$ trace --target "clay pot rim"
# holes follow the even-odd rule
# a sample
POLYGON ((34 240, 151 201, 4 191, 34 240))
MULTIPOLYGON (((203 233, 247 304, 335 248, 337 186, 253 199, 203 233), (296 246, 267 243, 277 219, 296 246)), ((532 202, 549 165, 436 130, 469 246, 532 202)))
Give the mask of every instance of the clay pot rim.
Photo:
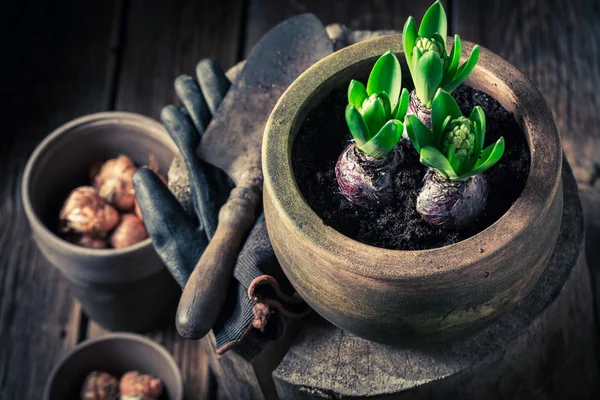
POLYGON ((75 354, 87 348, 103 342, 117 340, 126 340, 140 343, 149 347, 153 350, 159 353, 166 362, 171 370, 175 372, 178 386, 177 391, 179 395, 175 400, 183 399, 184 389, 185 383, 179 367, 173 357, 165 347, 142 335, 133 333, 118 332, 116 333, 111 333, 101 337, 93 339, 88 339, 80 343, 72 349, 67 352, 56 364, 52 369, 45 385, 43 399, 49 399, 50 391, 58 373, 67 361, 75 354))
POLYGON ((34 211, 29 192, 29 186, 32 174, 37 162, 44 153, 51 150, 53 145, 63 136, 75 129, 80 129, 84 126, 100 123, 129 124, 143 127, 147 134, 160 141, 175 154, 179 152, 174 143, 165 143, 164 138, 169 136, 163 126, 153 119, 136 113, 111 111, 90 114, 77 118, 66 123, 57 128, 39 143, 29 158, 25 167, 21 186, 22 201, 26 215, 30 222, 33 231, 40 235, 53 246, 62 250, 70 252, 78 256, 110 258, 143 251, 149 249, 152 245, 152 239, 148 238, 131 246, 118 249, 111 248, 105 249, 92 249, 76 245, 61 238, 45 225, 34 211))
MULTIPOLYGON (((463 260, 475 259, 479 262, 499 257, 512 238, 527 237, 529 222, 547 215, 552 204, 547 199, 554 199, 561 183, 562 151, 559 135, 549 106, 539 91, 523 73, 501 57, 482 47, 478 65, 465 83, 489 94, 501 103, 503 107, 512 113, 526 136, 531 156, 530 172, 523 192, 507 212, 488 228, 471 237, 451 245, 425 250, 392 250, 368 245, 352 239, 325 225, 304 199, 296 183, 291 164, 291 151, 297 130, 314 104, 322 100, 330 87, 337 87, 346 81, 340 77, 349 70, 373 64, 377 57, 390 49, 396 53, 401 63, 405 64, 401 35, 397 34, 364 41, 340 50, 316 63, 301 75, 286 91, 277 103, 266 126, 262 152, 265 189, 280 219, 297 238, 311 242, 315 253, 326 261, 339 259, 358 260, 341 267, 348 272, 375 279, 400 280, 421 279, 470 269, 471 265, 463 260), (492 94, 501 92, 509 94, 501 99, 492 94), (532 206, 540 213, 527 213, 532 206), (366 261, 364 254, 373 255, 366 261)), ((474 44, 464 40, 461 62, 465 62, 474 44)), ((451 49, 454 40, 449 37, 447 45, 451 49)))

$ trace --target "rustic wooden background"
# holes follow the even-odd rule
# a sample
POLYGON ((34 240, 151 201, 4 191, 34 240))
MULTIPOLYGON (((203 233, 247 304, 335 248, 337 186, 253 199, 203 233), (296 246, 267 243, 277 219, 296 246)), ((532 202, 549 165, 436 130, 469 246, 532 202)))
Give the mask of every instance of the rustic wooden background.
MULTIPOLYGON (((195 63, 202 58, 213 58, 226 69, 243 58, 265 31, 285 18, 302 12, 314 12, 325 24, 339 22, 355 29, 401 29, 408 15, 421 16, 431 1, 401 0, 240 0, 145 0, 83 1, 22 0, 3 5, 0 20, 2 50, 0 160, 0 399, 40 399, 47 376, 59 356, 82 340, 106 333, 82 313, 57 270, 44 261, 31 238, 20 200, 20 181, 25 162, 37 143, 54 128, 73 118, 92 112, 118 110, 137 112, 157 118, 162 106, 176 101, 172 81, 181 73, 193 74, 195 63)), ((587 184, 592 175, 594 160, 600 160, 600 97, 596 94, 600 85, 600 2, 596 0, 488 0, 445 0, 452 32, 459 33, 462 38, 479 43, 502 55, 522 69, 540 88, 553 110, 563 138, 563 143, 581 188, 588 193, 598 193, 587 184)), ((171 323, 148 335, 163 344, 175 355, 185 374, 191 398, 198 398, 208 391, 207 366, 198 343, 179 339, 171 323)), ((589 265, 597 281, 599 265, 589 265)), ((600 199, 597 194, 587 197, 600 199)))

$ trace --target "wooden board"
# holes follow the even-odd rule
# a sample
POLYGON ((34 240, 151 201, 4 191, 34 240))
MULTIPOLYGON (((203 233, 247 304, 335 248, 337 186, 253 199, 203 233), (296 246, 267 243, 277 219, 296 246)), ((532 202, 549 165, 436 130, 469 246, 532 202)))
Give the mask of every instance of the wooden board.
POLYGON ((600 2, 589 0, 563 1, 559 0, 490 1, 484 2, 473 0, 453 0, 452 25, 461 38, 479 43, 504 57, 517 66, 534 81, 552 108, 563 142, 563 146, 578 182, 587 182, 592 171, 593 161, 600 159, 600 99, 596 88, 600 87, 600 69, 597 64, 600 59, 600 26, 597 22, 600 17, 600 2))
MULTIPOLYGON (((313 12, 326 23, 341 22, 355 29, 401 29, 406 17, 411 14, 419 18, 432 1, 249 0, 198 1, 118 0, 99 2, 24 0, 3 7, 0 24, 5 52, 2 65, 2 111, 3 132, 0 136, 0 340, 0 399, 40 399, 48 373, 61 354, 87 336, 94 337, 105 333, 85 318, 56 270, 44 261, 33 242, 20 203, 20 178, 26 159, 38 142, 53 129, 71 119, 87 113, 112 109, 140 112, 157 118, 162 106, 176 101, 172 84, 179 73, 194 74, 195 62, 204 57, 212 57, 226 69, 249 51, 263 33, 285 18, 303 12, 313 12)), ((580 182, 586 179, 591 160, 600 158, 597 145, 600 97, 593 94, 600 80, 596 59, 600 50, 598 21, 600 4, 593 0, 562 2, 555 0, 527 0, 520 2, 455 0, 445 2, 453 26, 465 39, 478 41, 517 64, 537 83, 552 107, 580 182)), ((206 375, 202 358, 203 347, 196 342, 187 342, 176 335, 172 323, 149 334, 172 351, 182 367, 193 399, 204 395, 206 375)))
POLYGON ((20 195, 22 171, 28 156, 39 141, 59 125, 84 114, 107 109, 110 85, 114 69, 114 56, 111 52, 116 40, 116 29, 121 2, 84 2, 69 0, 60 2, 50 1, 25 1, 3 5, 1 26, 4 51, 2 81, 2 111, 3 130, 0 151, 0 346, 0 399, 41 399, 45 382, 50 371, 65 349, 74 346, 77 341, 80 318, 79 306, 75 303, 58 271, 44 260, 30 236, 30 230, 22 208, 20 195))
POLYGON ((390 29, 401 30, 407 17, 413 15, 419 21, 432 2, 428 1, 407 1, 385 0, 368 1, 360 0, 339 1, 335 0, 251 0, 248 12, 248 19, 245 38, 244 53, 248 54, 254 44, 259 40, 261 36, 278 23, 289 17, 306 12, 314 13, 325 25, 333 23, 345 24, 350 28, 355 30, 374 29, 390 29))
POLYGON ((137 112, 158 119, 163 106, 170 104, 179 104, 173 87, 173 82, 177 76, 184 73, 195 77, 195 69, 197 62, 204 58, 213 58, 225 69, 231 67, 239 59, 239 38, 242 27, 242 14, 244 2, 235 0, 220 0, 216 3, 205 1, 181 0, 172 1, 150 0, 131 0, 127 14, 122 63, 120 67, 115 104, 117 110, 137 112))

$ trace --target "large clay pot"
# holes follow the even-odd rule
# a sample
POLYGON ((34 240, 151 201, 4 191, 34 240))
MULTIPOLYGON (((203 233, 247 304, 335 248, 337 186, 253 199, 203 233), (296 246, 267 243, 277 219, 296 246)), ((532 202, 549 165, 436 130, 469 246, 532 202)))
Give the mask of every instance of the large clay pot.
MULTIPOLYGON (((351 78, 365 76, 380 55, 392 48, 404 62, 400 34, 362 42, 339 51, 315 64, 292 84, 276 106, 267 125, 263 144, 264 202, 267 225, 276 254, 287 276, 300 294, 315 310, 335 325, 367 339, 383 342, 397 342, 446 339, 472 331, 513 308, 531 291, 549 260, 557 239, 562 211, 562 189, 560 177, 562 162, 560 140, 551 111, 540 93, 524 75, 508 62, 486 49, 482 49, 478 65, 466 82, 469 86, 487 93, 513 114, 526 136, 531 155, 530 172, 522 195, 499 220, 477 235, 452 245, 423 251, 400 251, 378 248, 355 241, 325 225, 305 201, 296 184, 291 163, 291 152, 295 137, 307 114, 335 89, 347 86, 351 78)), ((469 54, 473 44, 465 42, 463 54, 469 54)))

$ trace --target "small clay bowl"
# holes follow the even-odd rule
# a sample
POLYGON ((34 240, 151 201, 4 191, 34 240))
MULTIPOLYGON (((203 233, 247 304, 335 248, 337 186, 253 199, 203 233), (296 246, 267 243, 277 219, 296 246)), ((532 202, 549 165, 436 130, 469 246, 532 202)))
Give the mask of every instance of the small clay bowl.
POLYGON ((149 238, 132 246, 119 249, 89 249, 70 243, 57 235, 59 211, 70 192, 78 186, 90 184, 89 171, 93 162, 102 162, 122 154, 129 156, 139 166, 148 164, 150 154, 154 155, 161 171, 167 171, 178 149, 161 124, 144 116, 122 112, 108 112, 88 115, 69 122, 54 131, 40 143, 31 156, 26 166, 22 183, 22 199, 26 215, 32 228, 34 238, 45 258, 60 271, 70 284, 71 291, 80 302, 86 314, 105 328, 112 330, 143 331, 150 329, 175 308, 181 292, 156 253, 149 238))
MULTIPOLYGON (((370 340, 388 343, 404 343, 446 340, 472 332, 515 307, 532 290, 550 258, 558 236, 562 212, 562 152, 558 132, 551 110, 538 90, 518 69, 491 51, 482 48, 479 61, 466 84, 491 96, 512 113, 525 134, 531 155, 530 172, 522 194, 502 217, 482 232, 452 245, 422 251, 404 251, 379 248, 358 242, 327 226, 309 206, 300 192, 292 169, 291 154, 295 136, 309 112, 334 90, 346 87, 352 78, 365 76, 380 55, 391 49, 403 64, 404 76, 408 76, 400 34, 364 41, 345 48, 323 59, 304 72, 285 92, 269 118, 263 142, 264 204, 267 227, 277 257, 285 273, 300 295, 319 313, 337 326, 370 340)), ((473 43, 463 42, 462 63, 473 47, 473 43)), ((448 39, 449 50, 454 40, 448 39)))
POLYGON ((128 333, 115 333, 100 338, 84 341, 66 355, 54 368, 46 384, 43 400, 72 400, 79 399, 81 389, 86 376, 93 371, 101 371, 109 373, 119 379, 125 373, 129 371, 137 371, 144 374, 149 374, 161 380, 163 385, 163 393, 160 400, 183 400, 184 394, 184 381, 176 362, 165 348, 153 341, 141 335, 128 333))

